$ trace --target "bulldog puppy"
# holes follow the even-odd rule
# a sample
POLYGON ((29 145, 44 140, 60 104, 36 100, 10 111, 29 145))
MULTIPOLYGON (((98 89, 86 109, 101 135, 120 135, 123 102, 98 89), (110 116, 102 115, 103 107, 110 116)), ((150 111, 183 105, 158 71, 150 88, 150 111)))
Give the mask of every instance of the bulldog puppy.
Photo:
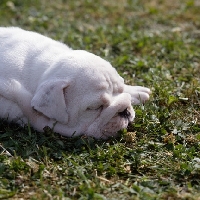
POLYGON ((111 65, 110 63, 91 53, 81 50, 72 50, 66 45, 34 32, 26 31, 16 27, 6 28, 2 27, 0 30, 0 118, 4 118, 16 122, 22 126, 28 123, 37 130, 42 132, 44 127, 48 126, 57 132, 65 136, 78 136, 83 134, 97 138, 105 139, 109 137, 116 136, 119 130, 127 127, 129 123, 133 121, 135 117, 135 113, 131 105, 142 103, 149 99, 150 90, 146 87, 134 86, 129 86, 125 84, 123 79, 111 65))

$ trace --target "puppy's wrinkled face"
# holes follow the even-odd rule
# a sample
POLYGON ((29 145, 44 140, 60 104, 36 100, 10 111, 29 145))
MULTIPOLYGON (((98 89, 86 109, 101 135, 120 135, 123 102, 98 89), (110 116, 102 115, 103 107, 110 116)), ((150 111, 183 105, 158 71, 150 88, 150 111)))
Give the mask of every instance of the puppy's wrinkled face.
MULTIPOLYGON (((77 127, 77 130, 81 130, 85 134, 99 138, 105 138, 113 136, 116 136, 117 131, 123 128, 126 128, 129 122, 133 121, 135 114, 131 105, 131 98, 130 94, 124 92, 124 80, 119 75, 113 67, 106 61, 98 57, 87 53, 86 58, 89 56, 88 60, 91 62, 84 63, 84 68, 79 68, 79 72, 77 73, 72 85, 68 87, 64 90, 64 94, 67 110, 69 120, 67 125, 70 127, 77 127)), ((85 59, 82 58, 81 62, 84 62, 85 59)), ((80 58, 80 54, 76 59, 80 58)), ((78 63, 80 67, 82 63, 78 63)))
POLYGON ((130 103, 135 104, 148 100, 150 91, 148 88, 137 86, 127 86, 114 68, 110 64, 110 63, 95 55, 84 51, 76 50, 78 51, 73 51, 64 58, 60 60, 46 72, 31 102, 31 107, 44 115, 44 116, 57 122, 54 130, 63 135, 70 136, 77 136, 83 134, 97 138, 101 138, 105 139, 109 137, 116 136, 119 130, 127 127, 129 122, 134 121, 135 113, 130 103))

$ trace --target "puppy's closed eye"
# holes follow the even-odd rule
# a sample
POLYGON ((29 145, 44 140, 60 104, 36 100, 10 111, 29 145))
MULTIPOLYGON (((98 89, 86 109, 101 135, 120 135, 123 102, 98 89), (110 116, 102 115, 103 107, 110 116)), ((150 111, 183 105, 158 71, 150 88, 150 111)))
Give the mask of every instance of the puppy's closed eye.
POLYGON ((104 109, 103 108, 103 105, 99 105, 101 106, 92 106, 87 108, 86 110, 88 111, 92 111, 97 110, 95 111, 100 110, 104 109))

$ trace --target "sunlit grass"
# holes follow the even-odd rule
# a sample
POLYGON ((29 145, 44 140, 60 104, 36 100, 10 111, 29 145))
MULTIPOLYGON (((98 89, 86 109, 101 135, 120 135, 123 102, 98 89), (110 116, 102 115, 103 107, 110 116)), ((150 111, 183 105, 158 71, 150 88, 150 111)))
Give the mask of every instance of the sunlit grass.
POLYGON ((107 141, 97 141, 92 138, 64 138, 47 129, 45 133, 38 133, 29 127, 21 128, 16 125, 9 124, 3 119, 0 123, 0 199, 10 198, 15 199, 23 198, 28 199, 149 199, 198 199, 200 195, 200 69, 200 4, 198 0, 187 0, 169 1, 165 0, 139 1, 130 0, 108 1, 92 1, 88 0, 70 1, 63 0, 47 1, 32 0, 28 1, 18 0, 1 0, 0 5, 0 26, 19 26, 26 29, 36 31, 68 44, 75 49, 84 49, 94 53, 110 61, 129 84, 136 84, 148 86, 152 91, 151 100, 143 106, 135 106, 136 114, 135 122, 125 130, 121 131, 121 137, 107 141))

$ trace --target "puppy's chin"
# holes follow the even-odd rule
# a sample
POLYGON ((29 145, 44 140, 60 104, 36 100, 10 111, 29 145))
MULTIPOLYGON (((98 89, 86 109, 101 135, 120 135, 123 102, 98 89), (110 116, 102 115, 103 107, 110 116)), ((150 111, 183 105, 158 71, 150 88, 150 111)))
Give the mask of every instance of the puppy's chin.
POLYGON ((122 118, 118 116, 113 118, 103 127, 103 129, 101 131, 101 137, 102 139, 106 139, 110 137, 117 137, 118 135, 118 131, 122 129, 127 128, 128 125, 130 120, 126 118, 127 119, 123 118, 122 118))

